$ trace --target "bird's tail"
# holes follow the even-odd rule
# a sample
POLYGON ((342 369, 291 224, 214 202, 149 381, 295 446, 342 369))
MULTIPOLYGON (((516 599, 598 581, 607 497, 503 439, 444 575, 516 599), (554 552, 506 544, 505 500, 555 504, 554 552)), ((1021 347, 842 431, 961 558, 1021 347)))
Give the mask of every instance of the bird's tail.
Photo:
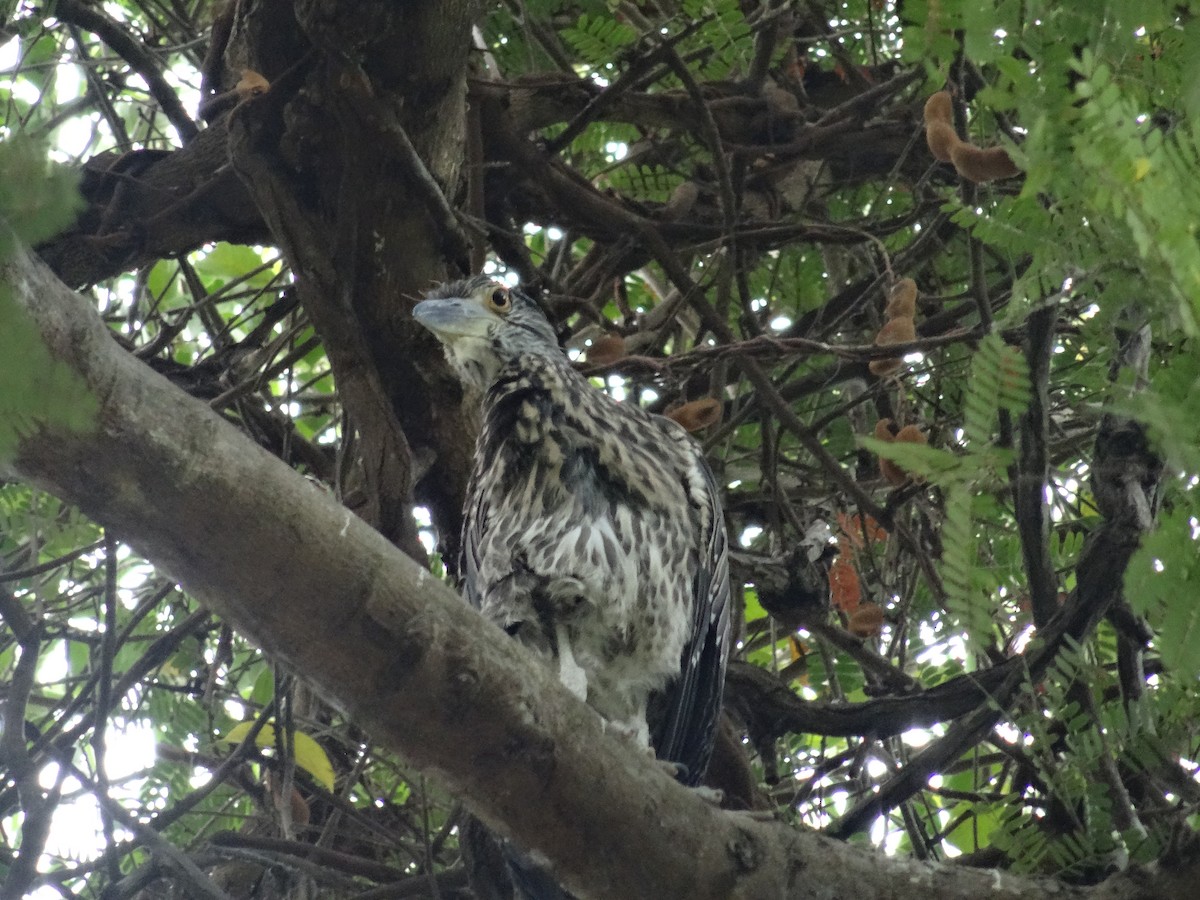
POLYGON ((514 889, 514 900, 574 900, 573 896, 562 889, 547 870, 533 861, 530 857, 506 843, 502 851, 514 889))
POLYGON ((539 865, 532 856, 491 832, 482 822, 468 814, 464 818, 460 835, 460 843, 471 889, 480 900, 575 900, 572 896, 560 887, 545 865, 539 865))

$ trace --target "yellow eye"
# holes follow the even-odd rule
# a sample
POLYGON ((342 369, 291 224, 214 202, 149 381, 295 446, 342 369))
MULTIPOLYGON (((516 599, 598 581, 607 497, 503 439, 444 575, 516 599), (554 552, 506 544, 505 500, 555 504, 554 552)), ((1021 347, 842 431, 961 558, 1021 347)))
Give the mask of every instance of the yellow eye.
POLYGON ((492 289, 487 301, 487 305, 494 311, 503 314, 507 314, 511 309, 512 305, 509 290, 503 287, 496 287, 492 289))

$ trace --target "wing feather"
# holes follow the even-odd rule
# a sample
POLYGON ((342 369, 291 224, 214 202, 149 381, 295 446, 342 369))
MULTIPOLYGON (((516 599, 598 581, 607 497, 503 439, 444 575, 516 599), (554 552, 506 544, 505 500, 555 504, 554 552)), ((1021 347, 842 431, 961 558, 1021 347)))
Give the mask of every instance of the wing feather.
POLYGON ((729 612, 728 543, 716 482, 698 447, 688 439, 688 470, 685 476, 697 490, 689 491, 689 496, 698 497, 704 527, 693 585, 691 634, 682 654, 680 675, 664 691, 662 717, 655 722, 653 741, 658 757, 684 765, 683 779, 690 784, 698 783, 706 770, 711 754, 720 712, 730 631, 729 612))

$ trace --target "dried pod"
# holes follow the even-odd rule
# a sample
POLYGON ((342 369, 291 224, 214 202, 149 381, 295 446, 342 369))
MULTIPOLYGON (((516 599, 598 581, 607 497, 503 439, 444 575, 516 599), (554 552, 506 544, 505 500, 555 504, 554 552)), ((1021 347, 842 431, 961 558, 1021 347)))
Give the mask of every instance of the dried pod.
MULTIPOLYGON (((309 824, 311 817, 311 810, 309 804, 297 788, 293 784, 289 797, 290 817, 294 826, 303 826, 309 824)), ((283 809, 282 785, 279 776, 269 769, 266 780, 273 804, 278 812, 282 815, 283 809)))
POLYGON ((936 122, 926 126, 926 140, 928 148, 935 159, 944 162, 951 162, 953 157, 953 150, 963 144, 951 124, 936 122))
MULTIPOLYGON (((876 345, 887 345, 911 342, 916 339, 915 327, 912 317, 898 317, 886 322, 877 335, 875 341, 876 345)), ((900 357, 871 360, 868 367, 871 373, 880 376, 893 374, 904 368, 900 357)))
POLYGON ((244 69, 241 73, 241 77, 235 86, 234 90, 242 99, 265 93, 270 87, 269 81, 262 75, 256 71, 249 69, 244 69))
POLYGON ((881 476, 892 486, 899 486, 905 484, 908 479, 908 474, 893 461, 881 456, 878 461, 881 476))
POLYGON ((951 95, 946 91, 939 91, 930 96, 924 107, 924 120, 927 144, 932 155, 939 161, 950 162, 953 148, 961 142, 953 126, 953 109, 951 95))
MULTIPOLYGON (((879 468, 882 476, 893 486, 899 486, 905 483, 911 478, 919 481, 924 479, 911 475, 894 461, 880 456, 879 461, 879 468)), ((889 435, 885 440, 904 443, 927 444, 927 438, 917 425, 909 424, 900 429, 892 436, 888 428, 889 435)), ((877 424, 876 435, 879 436, 880 428, 877 424)), ((891 420, 880 420, 888 422, 892 428, 891 420)))
MULTIPOLYGON (((902 483, 906 480, 903 472, 891 461, 881 456, 878 461, 881 474, 888 482, 895 485, 902 483)), ((877 421, 873 435, 879 440, 890 443, 895 440, 896 426, 891 418, 883 418, 877 421)))
POLYGON ((701 398, 701 399, 684 404, 666 413, 667 417, 679 424, 688 432, 696 432, 720 422, 722 415, 721 403, 713 398, 701 398))
POLYGON ((906 277, 901 279, 891 288, 884 314, 887 320, 906 317, 912 320, 916 311, 916 302, 918 294, 916 283, 913 279, 906 277))
POLYGON ((884 609, 879 605, 872 602, 862 602, 849 617, 848 624, 848 630, 857 637, 864 638, 877 636, 881 631, 885 620, 884 609))
POLYGON ((875 344, 880 346, 893 344, 908 343, 916 340, 915 324, 911 317, 898 317, 892 319, 884 324, 876 336, 875 344))
POLYGON ((975 183, 984 183, 1000 179, 1010 178, 1020 174, 1020 169, 1015 165, 1005 149, 999 146, 984 149, 962 142, 951 150, 951 159, 956 169, 961 176, 975 183))
POLYGON ((944 90, 933 93, 926 101, 923 112, 925 126, 938 122, 950 124, 953 118, 953 109, 952 98, 949 92, 944 90))
POLYGON ((627 355, 624 338, 620 334, 613 332, 608 332, 595 339, 588 348, 586 354, 586 360, 589 365, 598 366, 608 365, 621 359, 627 355))
POLYGON ((892 375, 901 371, 904 367, 903 361, 899 358, 884 358, 871 360, 867 366, 871 374, 882 377, 892 375))

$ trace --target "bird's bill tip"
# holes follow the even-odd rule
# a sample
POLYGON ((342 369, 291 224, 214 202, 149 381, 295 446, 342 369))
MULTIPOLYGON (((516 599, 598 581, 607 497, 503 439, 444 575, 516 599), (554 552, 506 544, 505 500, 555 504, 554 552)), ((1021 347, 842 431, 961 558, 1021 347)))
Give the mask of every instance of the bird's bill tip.
POLYGON ((413 314, 415 320, 438 337, 451 340, 460 337, 483 337, 488 331, 494 317, 493 315, 468 298, 439 298, 423 300, 414 307, 413 314))

